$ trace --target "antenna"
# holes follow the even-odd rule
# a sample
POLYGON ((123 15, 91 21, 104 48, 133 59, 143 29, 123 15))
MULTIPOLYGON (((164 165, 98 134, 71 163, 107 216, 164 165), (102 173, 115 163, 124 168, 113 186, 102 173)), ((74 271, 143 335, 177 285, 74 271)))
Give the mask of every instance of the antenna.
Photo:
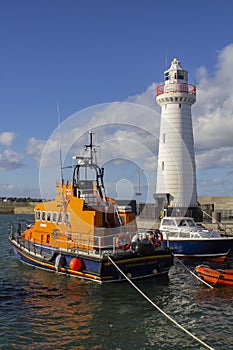
POLYGON ((60 165, 61 177, 61 181, 63 180, 63 176, 62 163, 62 157, 61 142, 61 136, 60 121, 60 117, 59 102, 57 102, 57 110, 58 126, 59 142, 59 151, 60 165))
POLYGON ((138 172, 138 192, 136 192, 137 197, 138 196, 141 196, 142 193, 141 192, 140 185, 141 187, 140 174, 145 170, 141 168, 139 168, 135 170, 137 171, 135 172, 138 172))
POLYGON ((169 69, 168 68, 168 62, 167 51, 167 47, 165 50, 165 70, 169 69))
POLYGON ((89 145, 85 145, 85 149, 87 150, 87 148, 90 148, 90 159, 92 165, 93 163, 93 151, 95 150, 93 150, 95 146, 93 144, 93 135, 94 135, 93 131, 90 131, 89 133, 90 139, 90 143, 89 145))

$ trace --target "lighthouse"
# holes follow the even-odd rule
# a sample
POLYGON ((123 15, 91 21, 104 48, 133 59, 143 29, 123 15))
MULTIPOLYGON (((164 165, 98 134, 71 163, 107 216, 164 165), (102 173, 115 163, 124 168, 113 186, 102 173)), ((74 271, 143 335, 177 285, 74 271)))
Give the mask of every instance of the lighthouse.
POLYGON ((188 72, 182 68, 179 61, 175 58, 171 63, 171 67, 164 72, 164 84, 157 87, 156 92, 156 101, 161 107, 161 116, 159 144, 156 193, 153 197, 162 198, 166 198, 167 207, 170 208, 170 212, 184 214, 189 209, 196 211, 197 205, 196 173, 192 119, 191 108, 196 100, 196 87, 188 83, 188 72))

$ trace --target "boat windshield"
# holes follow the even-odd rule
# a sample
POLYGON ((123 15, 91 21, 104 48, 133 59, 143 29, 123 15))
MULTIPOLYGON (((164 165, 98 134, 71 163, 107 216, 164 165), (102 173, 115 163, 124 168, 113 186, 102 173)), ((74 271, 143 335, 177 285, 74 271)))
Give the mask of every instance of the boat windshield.
POLYGON ((196 226, 193 220, 191 219, 183 219, 179 222, 178 226, 181 227, 188 227, 192 228, 196 227, 196 226))
POLYGON ((187 219, 186 222, 189 227, 196 227, 196 226, 193 220, 191 219, 187 219))
POLYGON ((172 219, 163 219, 163 226, 176 226, 175 223, 176 222, 172 219))
POLYGON ((218 238, 222 236, 217 232, 213 230, 202 230, 204 231, 200 231, 199 233, 202 238, 218 238))

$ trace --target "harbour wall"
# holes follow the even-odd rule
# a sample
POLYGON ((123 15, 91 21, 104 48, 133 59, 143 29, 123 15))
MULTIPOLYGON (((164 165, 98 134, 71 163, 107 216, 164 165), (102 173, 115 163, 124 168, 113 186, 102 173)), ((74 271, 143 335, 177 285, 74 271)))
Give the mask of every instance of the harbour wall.
POLYGON ((8 214, 12 213, 17 214, 33 214, 34 212, 34 208, 37 203, 33 202, 19 202, 13 203, 15 202, 9 203, 3 203, 3 201, 0 205, 0 213, 3 214, 8 214))

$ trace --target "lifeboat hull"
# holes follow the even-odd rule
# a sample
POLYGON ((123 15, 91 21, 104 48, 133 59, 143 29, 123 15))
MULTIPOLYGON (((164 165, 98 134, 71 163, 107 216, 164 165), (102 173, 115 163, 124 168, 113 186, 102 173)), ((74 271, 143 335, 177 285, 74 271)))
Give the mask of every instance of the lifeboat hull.
POLYGON ((197 275, 205 281, 211 284, 216 284, 220 285, 233 286, 233 270, 227 270, 213 269, 207 266, 203 265, 198 265, 195 269, 197 275))
MULTIPOLYGON (((116 268, 109 260, 107 255, 102 255, 78 252, 70 252, 51 249, 47 246, 41 247, 37 250, 25 244, 24 246, 22 241, 19 243, 11 237, 8 238, 13 246, 16 256, 23 262, 34 267, 53 272, 83 279, 90 280, 101 283, 106 282, 115 282, 124 281, 125 279, 116 268)), ((171 266, 173 265, 173 254, 166 248, 159 249, 155 249, 153 254, 148 254, 142 255, 132 251, 117 251, 109 255, 114 262, 130 279, 139 279, 150 278, 163 275, 167 275, 171 266)))

